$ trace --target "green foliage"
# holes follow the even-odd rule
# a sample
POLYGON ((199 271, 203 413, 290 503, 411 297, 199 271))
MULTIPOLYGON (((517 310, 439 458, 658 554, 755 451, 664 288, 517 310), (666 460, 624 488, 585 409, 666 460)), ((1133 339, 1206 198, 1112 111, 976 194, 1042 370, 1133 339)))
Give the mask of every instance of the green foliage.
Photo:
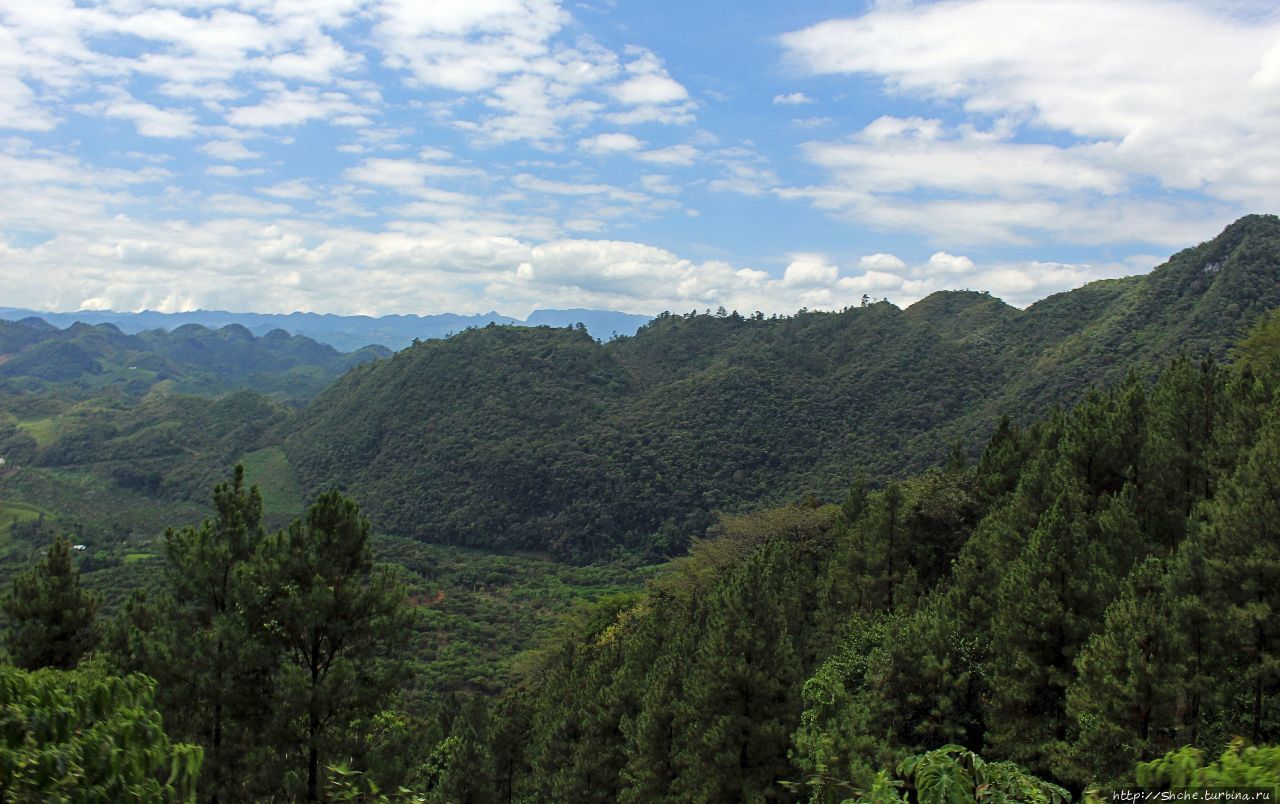
POLYGON ((1172 788, 1199 790, 1208 788, 1241 787, 1270 788, 1274 791, 1280 788, 1280 747, 1250 745, 1236 738, 1217 760, 1205 764, 1203 751, 1189 746, 1168 753, 1160 758, 1139 764, 1136 769, 1136 782, 1146 789, 1164 790, 1172 788))
POLYGON ((160 681, 160 703, 175 731, 205 747, 207 762, 201 788, 213 797, 224 797, 247 781, 244 765, 254 747, 261 691, 267 669, 255 643, 246 639, 240 615, 252 592, 238 581, 238 573, 263 539, 261 498, 256 489, 245 487, 243 467, 237 466, 231 480, 217 485, 212 496, 216 515, 197 526, 168 531, 165 536, 166 586, 154 597, 136 593, 110 630, 108 641, 113 662, 123 671, 144 672, 160 681))
POLYGON ((282 791, 291 797, 318 800, 323 788, 322 768, 349 752, 349 730, 382 710, 397 682, 392 644, 409 626, 407 595, 390 573, 373 568, 368 524, 355 504, 335 492, 325 495, 286 530, 268 536, 262 528, 262 499, 256 487, 245 487, 243 467, 237 466, 231 481, 214 487, 215 517, 197 526, 169 532, 166 537, 167 585, 155 598, 137 594, 113 626, 110 643, 112 660, 124 669, 145 671, 160 680, 163 707, 177 728, 207 748, 208 767, 201 791, 219 799, 253 798, 282 791))
POLYGON ((1270 741, 1280 734, 1276 612, 1280 431, 1270 389, 1244 366, 1226 370, 1179 356, 1150 388, 1135 373, 1030 427, 1000 426, 977 464, 933 470, 868 493, 856 484, 842 507, 776 509, 751 517, 725 517, 716 537, 697 542, 638 602, 585 620, 561 638, 529 681, 530 747, 516 768, 516 799, 581 799, 589 789, 623 801, 781 799, 807 793, 814 802, 836 802, 855 794, 880 800, 1066 801, 1062 783, 1078 789, 1123 781, 1133 766, 1186 743, 1216 750, 1235 732, 1270 741), (953 746, 981 745, 990 762, 953 746), (900 766, 901 787, 882 771, 900 766))
POLYGON ((102 674, 98 668, 67 671, 44 670, 32 672, 0 666, 0 797, 7 801, 147 802, 196 801, 195 785, 203 755, 198 746, 170 743, 153 702, 154 681, 142 676, 115 677, 102 674))
MULTIPOLYGON (((946 461, 956 470, 997 424, 997 411, 1014 411, 1021 421, 1081 398, 1089 384, 1120 383, 1135 365, 1125 395, 1078 414, 1089 419, 1065 444, 1079 460, 1090 493, 1114 492, 1127 481, 1141 482, 1143 378, 1181 351, 1220 358, 1239 333, 1280 301, 1273 274, 1280 219, 1251 215, 1211 242, 1183 252, 1149 275, 1097 283, 1043 300, 1022 312, 981 293, 943 292, 900 310, 886 303, 786 318, 665 314, 631 336, 600 345, 580 331, 491 327, 416 345, 385 361, 354 370, 312 403, 288 429, 282 443, 307 492, 340 487, 360 497, 380 527, 398 535, 501 550, 549 550, 562 559, 597 558, 618 547, 659 556, 677 554, 716 522, 715 513, 802 498, 841 500, 859 469, 875 484, 946 461)), ((974 489, 977 501, 1008 490, 1027 446, 1010 423, 981 468, 991 486, 974 489)), ((1204 480, 1204 467, 1169 453, 1153 468, 1204 480)), ((1202 398, 1181 412, 1203 423, 1212 414, 1202 398)), ((1189 499, 1171 487, 1160 492, 1170 512, 1189 499)), ((1186 518, 1165 519, 1166 546, 1186 518)))
POLYGON ((1034 777, 1022 768, 1010 762, 988 763, 980 756, 958 745, 947 745, 924 754, 910 757, 898 764, 897 773, 912 786, 918 804, 965 804, 978 801, 1005 804, 1020 802, 1027 804, 1067 804, 1072 798, 1065 789, 1034 777))
POLYGON ((14 580, 11 590, 0 605, 9 623, 5 644, 10 660, 18 666, 27 669, 51 668, 71 669, 96 645, 99 637, 96 621, 97 603, 93 595, 80 587, 80 574, 73 565, 71 544, 58 535, 40 563, 14 580))
POLYGON ((112 324, 92 325, 77 323, 65 329, 55 328, 36 318, 16 322, 0 321, 0 354, 7 358, 0 365, 0 375, 23 387, 43 393, 69 392, 80 396, 118 390, 137 398, 155 389, 174 390, 184 393, 218 394, 249 388, 281 398, 311 397, 347 369, 389 353, 378 346, 346 354, 302 336, 292 336, 278 330, 259 338, 237 324, 215 330, 192 324, 169 331, 158 329, 128 336, 112 324))
POLYGON ((396 682, 396 663, 387 660, 392 643, 411 626, 406 593, 389 570, 374 571, 368 521, 361 517, 357 505, 334 491, 321 496, 308 511, 305 519, 264 540, 246 574, 256 597, 248 603, 248 632, 278 658, 273 675, 274 696, 269 702, 277 730, 277 749, 305 770, 305 783, 299 773, 298 794, 310 801, 319 800, 325 757, 332 756, 335 740, 356 717, 380 712, 396 682))

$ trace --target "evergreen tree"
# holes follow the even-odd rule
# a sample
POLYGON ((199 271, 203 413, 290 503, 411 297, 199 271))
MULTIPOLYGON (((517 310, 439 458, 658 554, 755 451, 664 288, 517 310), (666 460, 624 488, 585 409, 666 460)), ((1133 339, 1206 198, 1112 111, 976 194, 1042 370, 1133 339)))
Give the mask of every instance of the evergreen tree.
POLYGON ((1114 567, 1123 561, 1112 546, 1097 537, 1097 524, 1081 507, 1080 493, 1064 492, 1035 530, 1018 560, 1010 567, 999 587, 991 631, 991 692, 987 734, 988 746, 996 753, 1040 771, 1047 770, 1065 747, 1067 735, 1066 690, 1074 678, 1074 660, 1087 639, 1101 624, 1103 612, 1116 593, 1123 570, 1114 567))
POLYGON ((1236 729, 1253 742, 1273 739, 1280 731, 1280 537, 1280 416, 1273 412, 1259 434, 1258 442, 1232 479, 1205 509, 1202 530, 1211 589, 1215 589, 1225 623, 1220 633, 1222 658, 1232 660, 1237 697, 1234 703, 1236 729))
POLYGON ((1148 447, 1142 462, 1143 507, 1146 511, 1147 527, 1153 538, 1168 551, 1172 550, 1185 534, 1187 521, 1198 501, 1212 496, 1213 460, 1215 453, 1215 427, 1222 403, 1222 382, 1219 370, 1210 360, 1197 366, 1186 355, 1181 355, 1165 369, 1152 392, 1148 447))
POLYGON ((628 804, 639 804, 667 797, 678 771, 674 755, 679 723, 686 719, 684 701, 684 682, 697 645, 696 626, 702 615, 690 602, 659 593, 653 603, 653 626, 664 631, 657 654, 644 674, 644 690, 637 713, 620 725, 625 737, 627 763, 621 773, 623 786, 619 800, 628 804))
POLYGON ((717 586, 707 612, 705 631, 684 683, 684 708, 675 733, 675 760, 678 770, 669 795, 688 801, 756 800, 781 793, 780 781, 793 773, 787 754, 790 733, 798 725, 800 681, 805 677, 794 632, 802 619, 800 607, 808 592, 793 565, 793 551, 783 542, 770 542, 755 550, 745 563, 717 586))
POLYGON ((96 626, 97 603, 93 595, 80 587, 79 571, 73 566, 70 543, 58 535, 44 557, 36 566, 17 577, 3 603, 3 611, 11 625, 4 640, 10 659, 18 667, 31 670, 47 667, 62 669, 73 669, 83 656, 97 644, 99 636, 96 626))
POLYGON ((246 595, 237 577, 263 537, 261 497, 256 487, 246 487, 243 466, 237 466, 230 481, 218 484, 213 493, 215 515, 198 526, 166 531, 165 546, 167 588, 158 596, 135 595, 113 627, 110 642, 114 662, 122 671, 146 673, 159 681, 159 701, 174 731, 205 747, 205 769, 201 779, 201 792, 214 802, 244 797, 256 781, 246 766, 247 756, 257 748, 267 670, 260 644, 247 635, 241 617, 246 595))
POLYGON ((352 720, 378 712, 394 689, 399 670, 392 647, 408 630, 410 618, 406 593, 388 569, 375 570, 369 540, 369 522, 361 516, 357 505, 334 491, 323 494, 301 520, 263 542, 247 578, 261 596, 252 602, 248 622, 277 658, 271 714, 288 769, 286 784, 297 796, 317 802, 322 789, 321 770, 338 756, 344 729, 352 720))
POLYGON ((1169 582, 1163 562, 1153 557, 1134 567, 1122 593, 1107 609, 1104 629, 1092 637, 1075 662, 1079 675, 1067 692, 1067 714, 1076 731, 1070 758, 1060 770, 1060 775, 1082 785, 1092 782, 1114 783, 1121 780, 1135 762, 1156 758, 1177 745, 1179 734, 1179 702, 1185 700, 1183 657, 1185 643, 1172 609, 1169 582))

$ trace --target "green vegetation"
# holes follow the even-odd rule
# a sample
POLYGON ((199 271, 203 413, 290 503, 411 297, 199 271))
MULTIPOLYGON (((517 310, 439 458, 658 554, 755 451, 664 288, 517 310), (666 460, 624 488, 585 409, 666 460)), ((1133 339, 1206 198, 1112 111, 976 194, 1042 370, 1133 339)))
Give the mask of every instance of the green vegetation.
POLYGON ((96 667, 66 672, 51 670, 29 672, 0 665, 0 796, 7 801, 81 801, 194 802, 202 755, 198 746, 169 743, 153 701, 154 682, 141 676, 111 677, 96 667))
POLYGON ((80 575, 72 563, 70 543, 58 536, 41 562, 16 578, 8 595, 0 603, 10 627, 4 640, 9 660, 19 667, 32 670, 42 668, 73 669, 84 655, 96 645, 99 637, 96 627, 97 603, 91 594, 80 588, 80 575))
POLYGON ((0 500, 0 532, 9 535, 13 528, 21 523, 39 520, 46 513, 35 506, 27 504, 0 500))
POLYGON ((324 784, 322 769, 358 749, 355 725, 380 713, 398 684, 401 668, 394 642, 407 630, 411 613, 406 593, 389 569, 374 569, 367 522, 354 504, 335 492, 323 495, 302 518, 272 536, 262 528, 262 499, 257 489, 245 486, 243 467, 237 465, 233 478, 213 490, 215 516, 198 526, 168 531, 165 536, 166 582, 153 593, 137 592, 109 628, 105 655, 120 673, 145 673, 159 682, 158 704, 172 730, 205 747, 205 771, 200 782, 201 794, 215 800, 253 800, 276 794, 292 800, 318 801, 324 784))
POLYGON ((264 512, 268 514, 296 515, 306 508, 302 491, 284 452, 280 447, 268 447, 245 455, 240 462, 244 467, 247 481, 257 486, 262 496, 264 512))
POLYGON ((1145 377, 1180 350, 1218 357, 1264 312, 1280 304, 1274 265, 1280 249, 1280 218, 1253 215, 1234 224, 1215 240, 1179 254, 1149 275, 1100 282, 1043 300, 1022 312, 980 292, 938 292, 903 311, 883 302, 836 313, 804 313, 788 318, 736 315, 662 315, 632 337, 598 345, 584 331, 490 327, 414 347, 348 374, 290 422, 282 440, 307 494, 338 487, 362 500, 382 530, 425 540, 505 550, 548 550, 561 559, 597 558, 619 547, 656 556, 677 554, 715 522, 715 513, 798 499, 808 493, 835 500, 859 468, 876 483, 942 462, 953 444, 974 455, 1003 412, 1014 412, 1020 425, 1081 397, 1089 383, 1119 382, 1132 365, 1145 377))
MULTIPOLYGON (((79 322, 63 330, 53 327, 36 317, 14 322, 0 320, 0 375, 15 387, 42 393, 66 393, 80 397, 113 393, 138 397, 157 389, 187 393, 215 394, 250 388, 287 400, 310 397, 352 366, 390 354, 384 347, 369 347, 346 354, 302 336, 292 336, 278 329, 258 339, 242 326, 231 324, 215 331, 192 323, 171 331, 153 330, 128 336, 112 324, 87 325, 79 322)), ((40 442, 49 434, 37 432, 48 422, 38 420, 25 424, 40 442)))
MULTIPOLYGON (((450 759, 428 787, 447 800, 462 791, 496 800, 799 800, 974 800, 979 787, 1012 800, 1058 801, 1091 787, 1165 783, 1193 749, 1218 754, 1238 735, 1257 745, 1280 739, 1280 683, 1277 679, 1280 489, 1280 388, 1241 362, 1229 370, 1179 357, 1150 386, 1134 376, 1026 428, 1003 423, 973 466, 957 461, 872 492, 856 485, 843 506, 800 506, 725 520, 722 531, 650 584, 643 595, 605 600, 549 646, 518 683, 487 706, 449 720, 450 759)), ((1238 353, 1280 357, 1260 346, 1274 338, 1280 319, 1270 318, 1256 329, 1238 353)))
MULTIPOLYGON (((92 590, 111 619, 99 652, 72 675, 8 676, 38 724, 76 710, 77 726, 32 737, 14 726, 9 751, 58 746, 23 791, 27 798, 102 785, 114 796, 231 800, 562 801, 1063 802, 1118 786, 1274 785, 1280 713, 1280 316, 1272 312, 1280 219, 1256 216, 1144 278, 1098 283, 1019 312, 981 293, 937 294, 904 311, 882 303, 831 314, 662 316, 635 337, 601 345, 579 330, 485 328, 356 369, 301 414, 253 392, 207 397, 34 395, 5 384, 0 440, 6 537, 0 544, 0 577, 18 578, 4 611, 13 658, 26 664, 74 664, 91 639, 50 639, 53 631, 92 636, 92 590), (99 726, 144 757, 91 771, 99 726), (243 457, 248 463, 215 487, 211 510, 191 502, 197 489, 243 457), (392 536, 376 537, 347 492, 365 494, 392 536), (88 684, 94 711, 61 703, 88 684), (27 654, 66 643, 77 649, 32 661, 27 654), (51 422, 39 440, 17 422, 51 422), (645 561, 676 551, 683 555, 658 568, 645 561)), ((41 352, 46 384, 84 363, 66 343, 41 352)))

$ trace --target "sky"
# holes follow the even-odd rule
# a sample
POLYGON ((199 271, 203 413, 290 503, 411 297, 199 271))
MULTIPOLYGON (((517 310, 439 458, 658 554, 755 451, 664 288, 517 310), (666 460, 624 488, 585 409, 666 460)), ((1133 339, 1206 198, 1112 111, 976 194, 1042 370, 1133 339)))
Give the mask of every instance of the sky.
POLYGON ((904 305, 940 289, 985 290, 1019 306, 1093 280, 1146 272, 1177 251, 1212 237, 1240 215, 1280 211, 1280 5, 1271 0, 809 0, 799 3, 730 0, 172 0, 168 2, 0 0, 0 305, 43 309, 310 311, 349 314, 500 312, 522 317, 535 308, 587 307, 646 313, 714 308, 781 313, 856 305, 863 295, 904 305))

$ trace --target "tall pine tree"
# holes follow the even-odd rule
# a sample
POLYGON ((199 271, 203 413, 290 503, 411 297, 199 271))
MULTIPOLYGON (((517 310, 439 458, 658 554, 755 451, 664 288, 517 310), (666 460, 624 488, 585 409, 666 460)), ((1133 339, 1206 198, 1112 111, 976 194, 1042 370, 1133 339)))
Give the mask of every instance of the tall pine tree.
POLYGON ((31 670, 47 667, 66 670, 74 668, 82 657, 96 645, 99 637, 96 625, 97 604, 93 595, 79 586, 79 572, 73 565, 70 543, 58 535, 44 557, 36 566, 17 577, 2 604, 4 613, 10 624, 5 640, 10 659, 18 667, 31 670))

